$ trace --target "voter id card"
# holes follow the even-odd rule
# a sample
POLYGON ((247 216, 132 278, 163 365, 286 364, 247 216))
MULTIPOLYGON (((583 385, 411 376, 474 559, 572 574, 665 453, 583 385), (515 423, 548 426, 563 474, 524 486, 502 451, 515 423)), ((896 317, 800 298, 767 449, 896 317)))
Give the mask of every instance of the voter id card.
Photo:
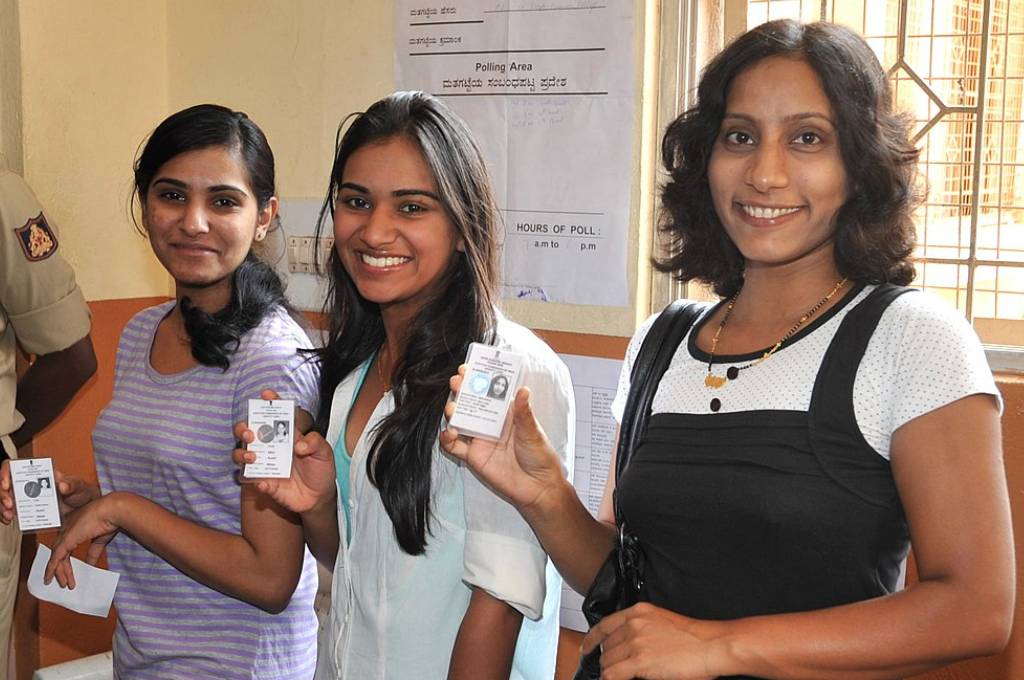
POLYGON ((274 400, 250 399, 248 410, 248 426, 255 436, 254 441, 248 444, 247 448, 255 453, 257 461, 245 465, 243 477, 249 479, 272 478, 286 478, 290 476, 294 441, 294 416, 295 404, 293 400, 274 400))
POLYGON ((501 438, 508 410, 517 387, 523 359, 522 355, 499 348, 472 342, 466 361, 466 368, 460 391, 456 400, 455 412, 449 422, 462 434, 488 439, 496 440, 501 438))
POLYGON ((25 533, 46 530, 61 527, 61 522, 55 478, 51 458, 25 458, 9 461, 12 487, 14 494, 19 529, 25 533))

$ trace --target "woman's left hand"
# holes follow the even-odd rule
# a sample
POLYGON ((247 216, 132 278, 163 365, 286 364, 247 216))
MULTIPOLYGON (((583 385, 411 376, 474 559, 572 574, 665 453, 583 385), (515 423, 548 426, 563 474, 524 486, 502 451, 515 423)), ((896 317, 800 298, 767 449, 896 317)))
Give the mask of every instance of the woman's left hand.
POLYGON ((64 525, 52 548, 52 553, 44 571, 44 583, 49 583, 55 575, 61 587, 73 589, 76 584, 70 561, 71 553, 81 544, 89 542, 89 546, 84 560, 87 564, 96 565, 103 550, 121 528, 117 518, 118 494, 109 494, 83 506, 66 517, 64 525))
POLYGON ((721 674, 712 670, 711 656, 714 651, 714 642, 723 624, 692 619, 646 603, 640 603, 606 617, 593 627, 583 640, 582 651, 586 654, 598 645, 602 646, 601 662, 602 680, 631 680, 638 677, 647 680, 710 680, 721 674))

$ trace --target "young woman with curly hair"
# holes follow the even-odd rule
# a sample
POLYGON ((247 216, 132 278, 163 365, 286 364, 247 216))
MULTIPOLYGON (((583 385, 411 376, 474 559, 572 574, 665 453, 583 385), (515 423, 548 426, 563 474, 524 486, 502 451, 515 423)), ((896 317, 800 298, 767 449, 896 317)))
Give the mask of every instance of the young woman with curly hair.
MULTIPOLYGON (((738 38, 707 65, 694 107, 667 128, 662 157, 671 178, 663 191, 662 231, 669 236, 669 254, 658 265, 681 280, 710 283, 723 300, 704 306, 657 386, 647 430, 620 479, 609 479, 599 522, 591 518, 562 479, 525 393, 516 395, 513 435, 507 445, 465 440, 449 429, 441 442, 519 507, 571 586, 586 593, 616 536, 611 495, 647 557, 642 603, 606 617, 585 637, 584 652, 602 646, 602 678, 898 678, 967 657, 995 653, 1007 643, 1013 611, 1014 565, 1007 492, 1000 447, 1000 399, 979 341, 962 316, 905 285, 911 282, 916 159, 906 119, 893 113, 887 77, 864 39, 842 26, 779 21, 762 25, 738 38), (913 545, 919 579, 904 589, 901 570, 913 545)), ((633 362, 653 319, 631 341, 613 410, 622 419, 633 362)))

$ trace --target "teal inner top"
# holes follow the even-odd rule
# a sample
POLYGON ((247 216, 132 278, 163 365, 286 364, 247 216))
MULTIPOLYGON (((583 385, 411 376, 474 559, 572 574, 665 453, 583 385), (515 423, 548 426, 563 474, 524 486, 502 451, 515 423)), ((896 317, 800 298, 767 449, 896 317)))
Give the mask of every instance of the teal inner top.
POLYGON ((347 430, 348 418, 365 380, 369 368, 375 357, 371 357, 359 370, 359 372, 349 408, 337 439, 333 447, 336 468, 336 472, 340 495, 340 500, 346 520, 346 544, 350 546, 351 538, 351 514, 349 504, 349 500, 351 496, 350 485, 350 473, 352 457, 347 448, 345 435, 347 430))

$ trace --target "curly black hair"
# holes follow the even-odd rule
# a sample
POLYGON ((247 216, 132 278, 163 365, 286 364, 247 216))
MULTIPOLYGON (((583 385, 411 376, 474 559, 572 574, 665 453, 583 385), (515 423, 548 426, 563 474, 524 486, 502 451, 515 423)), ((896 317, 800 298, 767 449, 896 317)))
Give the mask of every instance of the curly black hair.
POLYGON ((803 59, 816 73, 834 114, 842 158, 849 181, 849 196, 835 216, 834 255, 840 274, 858 282, 910 284, 915 273, 911 258, 916 235, 911 213, 922 198, 917 182, 918 149, 910 142, 910 118, 893 110, 889 81, 871 48, 858 34, 844 27, 824 22, 805 24, 790 19, 765 23, 738 37, 706 66, 698 88, 697 104, 668 125, 662 144, 662 161, 671 178, 662 189, 662 213, 658 222, 669 253, 652 261, 658 270, 671 273, 680 281, 698 280, 711 285, 719 296, 734 295, 743 284, 744 258, 725 232, 713 204, 708 178, 708 167, 724 115, 730 84, 740 73, 766 58, 779 56, 803 59))

